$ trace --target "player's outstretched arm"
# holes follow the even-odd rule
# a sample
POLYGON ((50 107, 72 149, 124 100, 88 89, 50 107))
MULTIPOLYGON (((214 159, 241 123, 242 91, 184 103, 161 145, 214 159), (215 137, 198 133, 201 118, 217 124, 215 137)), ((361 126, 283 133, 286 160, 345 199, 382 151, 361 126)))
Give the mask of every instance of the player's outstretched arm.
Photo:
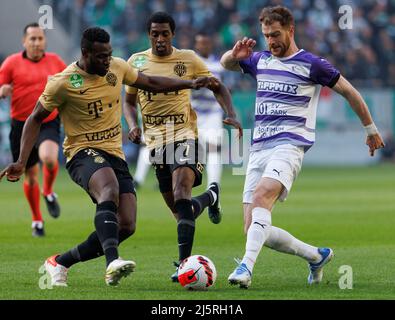
POLYGON ((139 144, 141 143, 141 136, 142 132, 138 125, 137 114, 137 94, 132 94, 126 93, 125 98, 125 100, 123 106, 123 111, 125 119, 128 124, 129 128, 128 138, 134 143, 139 144))
POLYGON ((226 117, 223 121, 224 124, 230 125, 239 130, 239 138, 243 135, 242 127, 240 123, 236 118, 236 113, 234 109, 232 100, 231 95, 229 91, 225 85, 219 80, 213 77, 211 83, 208 87, 213 92, 216 99, 225 113, 226 117))
POLYGON ((366 143, 369 148, 370 155, 373 156, 375 151, 376 150, 384 147, 385 145, 381 136, 377 128, 374 123, 370 113, 367 105, 359 92, 352 86, 350 82, 346 80, 343 76, 341 76, 336 84, 332 89, 343 96, 347 100, 354 111, 360 119, 366 131, 367 135, 366 143))
POLYGON ((256 42, 255 40, 250 38, 245 37, 241 40, 237 41, 232 50, 227 51, 221 58, 220 62, 224 68, 233 71, 241 71, 240 64, 239 66, 239 61, 249 58, 252 55, 256 42))
POLYGON ((208 87, 211 82, 211 77, 202 77, 192 80, 185 80, 174 78, 165 77, 157 76, 147 76, 140 72, 139 71, 137 81, 131 85, 140 89, 157 93, 169 92, 187 89, 198 89, 202 87, 208 87))
POLYGON ((40 102, 37 102, 36 106, 32 114, 28 118, 24 126, 21 139, 21 146, 19 158, 16 162, 11 164, 4 169, 0 174, 0 180, 5 176, 7 176, 7 180, 13 182, 18 181, 20 177, 23 173, 25 169, 29 156, 33 147, 37 140, 39 134, 42 121, 50 115, 50 112, 45 109, 40 102))

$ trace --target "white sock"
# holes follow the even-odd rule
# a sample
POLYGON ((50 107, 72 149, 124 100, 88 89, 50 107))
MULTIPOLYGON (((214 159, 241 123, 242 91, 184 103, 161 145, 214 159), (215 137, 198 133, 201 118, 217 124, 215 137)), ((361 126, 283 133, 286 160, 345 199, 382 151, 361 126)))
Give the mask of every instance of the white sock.
POLYGON ((251 273, 254 266, 257 258, 260 252, 262 247, 269 236, 271 231, 271 212, 264 208, 257 207, 252 210, 252 221, 247 233, 246 251, 242 261, 243 264, 244 262, 251 273))
POLYGON ((299 240, 286 231, 278 227, 272 226, 270 234, 265 243, 265 246, 280 252, 296 255, 303 258, 309 262, 315 263, 320 261, 321 257, 318 252, 318 248, 305 243, 299 240))
POLYGON ((36 228, 35 227, 42 229, 40 228, 43 228, 43 221, 32 221, 32 228, 36 228))
POLYGON ((221 178, 222 172, 221 157, 220 159, 221 155, 219 152, 209 152, 207 156, 207 163, 206 167, 207 175, 207 184, 210 185, 210 183, 215 182, 219 183, 221 178))
POLYGON ((151 165, 149 159, 149 151, 147 147, 143 147, 140 150, 137 163, 136 170, 134 177, 134 179, 138 184, 142 185, 144 182, 147 174, 151 165))

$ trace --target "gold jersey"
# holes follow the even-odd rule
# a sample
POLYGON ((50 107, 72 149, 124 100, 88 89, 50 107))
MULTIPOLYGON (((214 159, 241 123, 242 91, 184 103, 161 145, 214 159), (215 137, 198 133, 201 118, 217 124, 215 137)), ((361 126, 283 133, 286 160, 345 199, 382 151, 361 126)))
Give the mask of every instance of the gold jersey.
POLYGON ((122 131, 121 124, 122 108, 121 93, 123 85, 133 85, 138 77, 138 71, 130 66, 125 60, 118 58, 112 58, 109 71, 104 77, 87 73, 79 67, 75 61, 62 72, 52 77, 48 82, 44 91, 39 99, 44 108, 51 112, 57 108, 64 126, 65 138, 63 145, 65 155, 68 161, 79 151, 85 148, 97 148, 115 156, 125 159, 122 147, 122 131))
MULTIPOLYGON (((191 105, 190 98, 190 89, 182 90, 174 92, 162 93, 151 93, 134 87, 126 86, 126 92, 130 94, 137 94, 138 99, 141 109, 145 142, 150 149, 154 148, 177 141, 188 139, 197 139, 198 134, 197 129, 197 116, 191 105)), ((180 50, 173 47, 172 54, 168 56, 162 57, 152 54, 152 49, 134 54, 129 58, 128 63, 135 68, 146 75, 179 78, 186 80, 190 80, 203 76, 212 76, 206 65, 194 51, 190 50, 180 50)))

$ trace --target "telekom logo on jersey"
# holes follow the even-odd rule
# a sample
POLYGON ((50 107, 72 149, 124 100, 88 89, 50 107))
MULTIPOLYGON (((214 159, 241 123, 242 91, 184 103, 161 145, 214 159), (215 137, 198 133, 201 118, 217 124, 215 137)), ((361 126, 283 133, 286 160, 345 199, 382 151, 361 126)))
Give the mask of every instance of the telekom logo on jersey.
POLYGON ((288 94, 297 94, 298 85, 291 84, 279 82, 265 81, 258 81, 258 91, 267 91, 280 92, 288 94))

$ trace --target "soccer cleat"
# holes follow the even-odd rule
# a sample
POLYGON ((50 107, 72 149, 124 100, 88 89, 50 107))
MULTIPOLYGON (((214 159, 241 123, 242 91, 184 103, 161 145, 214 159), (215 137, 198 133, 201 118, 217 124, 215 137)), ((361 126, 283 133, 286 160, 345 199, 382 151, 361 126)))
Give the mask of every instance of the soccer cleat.
POLYGON ((208 190, 210 190, 215 193, 216 193, 217 197, 216 201, 211 205, 208 208, 208 212, 209 218, 213 224, 218 224, 221 222, 222 216, 220 202, 220 188, 218 182, 214 182, 209 185, 208 190))
POLYGON ((107 285, 113 286, 117 286, 122 277, 127 277, 130 273, 134 271, 136 264, 134 261, 128 261, 121 259, 123 258, 118 258, 110 263, 107 268, 106 270, 105 277, 105 281, 107 285))
POLYGON ((323 275, 323 268, 325 264, 326 264, 333 258, 334 254, 332 249, 328 248, 318 248, 318 252, 322 257, 321 261, 317 263, 310 263, 308 264, 310 272, 308 278, 308 284, 314 284, 319 283, 322 281, 323 275))
POLYGON ((178 271, 180 264, 176 262, 173 262, 174 266, 176 267, 176 271, 171 275, 171 278, 172 282, 179 282, 178 277, 178 271))
POLYGON ((44 196, 44 197, 47 207, 49 214, 54 218, 58 218, 60 214, 60 207, 56 197, 58 197, 56 193, 51 193, 51 194, 44 196))
POLYGON ((52 287, 53 286, 67 286, 67 275, 68 269, 65 267, 56 262, 55 258, 60 255, 53 255, 46 260, 44 264, 45 265, 45 269, 47 273, 50 277, 52 287))
POLYGON ((32 236, 35 237, 44 237, 45 235, 44 226, 40 227, 36 225, 32 227, 32 236))
POLYGON ((245 263, 239 263, 239 264, 234 271, 228 278, 229 283, 232 285, 239 285, 240 288, 244 289, 248 289, 248 288, 251 284, 251 278, 252 274, 248 269, 245 263))

